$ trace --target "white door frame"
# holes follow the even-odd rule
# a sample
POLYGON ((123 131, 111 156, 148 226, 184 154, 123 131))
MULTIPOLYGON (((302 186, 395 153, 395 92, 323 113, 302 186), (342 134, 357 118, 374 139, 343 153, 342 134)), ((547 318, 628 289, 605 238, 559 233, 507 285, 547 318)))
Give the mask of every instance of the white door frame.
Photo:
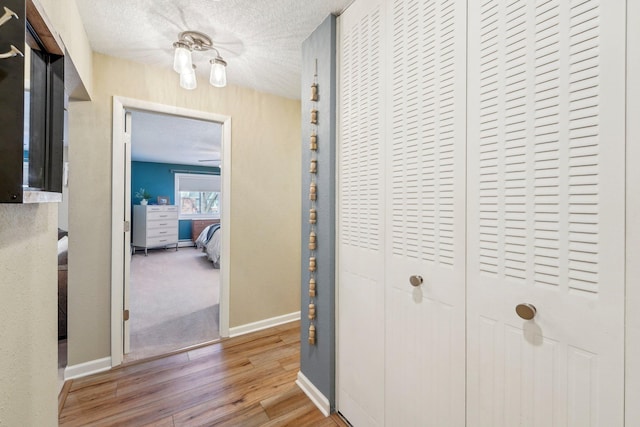
POLYGON ((126 109, 136 109, 222 123, 222 148, 221 181, 222 194, 221 219, 222 240, 220 298, 220 337, 229 337, 229 271, 230 237, 229 216, 231 201, 231 116, 182 108, 124 97, 113 96, 112 132, 112 201, 111 274, 111 366, 116 366, 122 364, 124 351, 123 342, 124 335, 123 326, 124 294, 123 290, 124 274, 124 253, 125 249, 124 232, 124 196, 125 180, 124 145, 122 138, 124 134, 124 118, 126 109))
POLYGON ((640 52, 637 48, 640 38, 640 27, 635 25, 640 8, 640 0, 627 0, 627 21, 626 25, 627 37, 626 47, 627 61, 627 74, 626 87, 627 91, 626 132, 626 311, 625 346, 626 350, 625 365, 625 410, 626 426, 634 426, 640 418, 640 407, 636 404, 640 398, 640 314, 637 309, 640 299, 640 289, 638 285, 640 278, 640 248, 638 244, 640 237, 640 169, 637 164, 640 160, 640 123, 637 119, 640 115, 640 83, 636 77, 640 71, 640 52))

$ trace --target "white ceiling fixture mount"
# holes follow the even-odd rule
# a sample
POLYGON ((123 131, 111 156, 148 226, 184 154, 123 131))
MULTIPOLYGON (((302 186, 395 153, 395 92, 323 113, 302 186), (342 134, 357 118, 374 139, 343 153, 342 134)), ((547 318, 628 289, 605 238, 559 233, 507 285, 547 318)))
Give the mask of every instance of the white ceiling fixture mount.
POLYGON ((215 52, 215 57, 209 61, 211 65, 209 83, 216 87, 225 87, 227 82, 226 75, 226 69, 227 63, 220 55, 219 51, 214 47, 211 38, 207 35, 201 32, 195 31, 184 31, 179 34, 178 41, 174 42, 173 46, 175 50, 174 55, 174 62, 173 66, 174 70, 180 74, 180 86, 190 90, 195 89, 197 85, 195 70, 195 66, 192 60, 192 51, 211 51, 215 52))

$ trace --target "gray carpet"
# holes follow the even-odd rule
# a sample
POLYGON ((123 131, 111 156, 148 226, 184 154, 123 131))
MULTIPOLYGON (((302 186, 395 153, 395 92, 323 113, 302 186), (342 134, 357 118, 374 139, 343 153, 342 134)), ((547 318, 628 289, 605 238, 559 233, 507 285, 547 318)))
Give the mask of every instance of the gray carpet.
POLYGON ((137 252, 131 260, 130 311, 131 343, 131 351, 126 357, 127 361, 147 358, 219 338, 219 270, 213 268, 212 264, 200 250, 188 247, 177 250, 151 249, 146 258, 143 252, 137 252))

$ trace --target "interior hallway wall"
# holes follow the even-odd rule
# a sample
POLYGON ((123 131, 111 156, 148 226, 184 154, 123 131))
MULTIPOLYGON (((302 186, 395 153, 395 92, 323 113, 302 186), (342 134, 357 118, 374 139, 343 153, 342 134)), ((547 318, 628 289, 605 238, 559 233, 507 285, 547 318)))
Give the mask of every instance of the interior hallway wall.
MULTIPOLYGON (((57 255, 58 204, 31 205, 0 205, 0 298, 2 302, 0 338, 0 426, 57 426, 57 255)), ((59 33, 69 52, 67 60, 78 69, 82 88, 91 91, 91 50, 74 0, 42 0, 36 2, 53 25, 52 30, 59 33)), ((2 108, 13 108, 3 104, 2 108)))
POLYGON ((93 102, 71 103, 70 108, 70 161, 74 178, 70 182, 70 235, 87 237, 69 242, 69 366, 110 356, 111 167, 112 96, 120 96, 184 108, 232 116, 232 204, 229 216, 232 232, 230 247, 230 327, 237 326, 293 312, 299 311, 300 247, 300 102, 231 85, 223 89, 211 87, 201 75, 198 89, 191 91, 182 89, 167 57, 167 67, 154 67, 94 53, 94 75, 93 102))
POLYGON ((57 425, 57 249, 57 203, 52 203, 36 204, 0 205, 0 301, 2 301, 0 337, 0 426, 53 426, 57 425))
POLYGON ((66 51, 67 56, 71 58, 74 67, 82 84, 82 88, 73 88, 80 89, 77 93, 68 93, 69 96, 80 95, 84 97, 85 93, 90 97, 92 96, 93 80, 93 73, 92 50, 81 19, 79 11, 76 4, 76 0, 31 0, 42 10, 53 27, 53 31, 58 34, 63 41, 66 51))

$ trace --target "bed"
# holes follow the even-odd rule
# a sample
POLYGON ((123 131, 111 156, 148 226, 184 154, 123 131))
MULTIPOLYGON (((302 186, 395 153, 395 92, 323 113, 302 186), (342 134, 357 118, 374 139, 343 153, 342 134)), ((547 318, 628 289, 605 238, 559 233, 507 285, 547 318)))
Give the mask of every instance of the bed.
POLYGON ((207 254, 207 258, 212 261, 214 268, 220 268, 221 244, 221 238, 220 223, 216 224, 212 224, 206 227, 199 235, 195 242, 197 249, 202 249, 207 254))

